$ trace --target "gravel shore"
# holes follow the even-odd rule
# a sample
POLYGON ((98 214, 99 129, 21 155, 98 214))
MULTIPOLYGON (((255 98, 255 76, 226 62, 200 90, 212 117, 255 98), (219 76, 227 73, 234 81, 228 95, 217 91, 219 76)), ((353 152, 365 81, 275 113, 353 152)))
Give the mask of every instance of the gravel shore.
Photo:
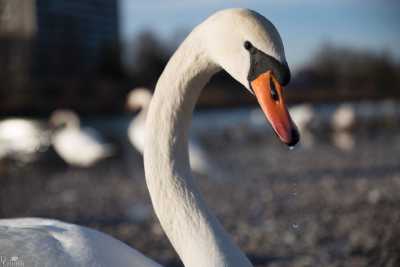
MULTIPOLYGON (((217 179, 205 176, 198 176, 198 183, 207 201, 229 232, 255 265, 279 267, 292 266, 400 266, 400 137, 396 132, 377 131, 354 134, 355 148, 348 150, 342 150, 332 145, 329 136, 315 140, 313 146, 289 150, 269 134, 265 136, 257 135, 239 141, 228 134, 201 138, 211 156, 225 175, 217 179)), ((132 246, 166 266, 182 266, 153 213, 145 183, 141 157, 126 143, 121 143, 119 155, 100 163, 93 168, 79 169, 66 166, 55 154, 50 152, 37 162, 25 165, 4 161, 0 167, 0 217, 50 217, 89 226, 108 233, 132 246)))

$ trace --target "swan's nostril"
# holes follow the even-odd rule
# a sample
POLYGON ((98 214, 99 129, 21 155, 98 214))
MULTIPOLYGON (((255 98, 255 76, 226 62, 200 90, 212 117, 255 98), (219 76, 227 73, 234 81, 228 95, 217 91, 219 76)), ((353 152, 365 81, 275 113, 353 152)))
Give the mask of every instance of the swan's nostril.
POLYGON ((279 96, 276 88, 275 85, 274 81, 273 81, 271 77, 270 82, 270 91, 271 97, 274 101, 278 101, 279 100, 279 96))

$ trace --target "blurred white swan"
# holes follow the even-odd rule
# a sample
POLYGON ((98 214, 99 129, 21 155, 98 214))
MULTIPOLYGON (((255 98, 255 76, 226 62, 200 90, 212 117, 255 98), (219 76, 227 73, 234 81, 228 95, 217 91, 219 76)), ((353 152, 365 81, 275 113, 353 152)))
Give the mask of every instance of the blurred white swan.
POLYGON ((340 104, 334 111, 332 115, 331 123, 332 133, 332 140, 334 145, 338 148, 345 151, 349 151, 353 149, 355 145, 355 139, 351 130, 355 129, 356 121, 356 109, 354 104, 350 104, 346 103, 347 104, 340 104))
POLYGON ((37 121, 20 118, 13 118, 0 121, 0 159, 7 157, 25 162, 29 162, 35 158, 39 152, 45 151, 49 145, 49 133, 45 126, 37 121))
POLYGON ((80 121, 78 115, 72 111, 68 110, 57 110, 51 115, 50 122, 55 129, 52 136, 52 143, 56 152, 64 161, 73 166, 88 167, 94 164, 98 161, 112 155, 114 150, 110 144, 106 144, 98 132, 91 128, 80 128, 80 121))
MULTIPOLYGON (((226 231, 208 206, 194 180, 190 169, 188 147, 188 132, 191 120, 191 113, 203 87, 214 74, 224 69, 247 89, 253 91, 267 118, 279 139, 289 146, 294 146, 299 140, 299 135, 287 110, 282 92, 283 86, 289 82, 290 74, 285 58, 282 40, 273 24, 256 12, 244 9, 230 9, 216 13, 194 29, 176 51, 168 63, 158 81, 154 96, 148 111, 144 158, 146 181, 154 209, 167 236, 183 263, 187 267, 249 267, 254 266, 226 231)), ((26 266, 97 266, 101 267, 112 266, 161 267, 157 263, 112 237, 87 228, 52 220, 34 219, 18 219, 14 220, 0 220, 0 251, 6 255, 19 255, 26 261, 26 266)))
POLYGON ((354 105, 348 104, 340 104, 335 110, 332 116, 332 129, 335 131, 348 131, 352 129, 355 125, 356 121, 356 113, 354 105))
POLYGON ((314 125, 318 122, 317 117, 317 116, 313 107, 309 104, 300 104, 302 105, 297 105, 290 108, 290 111, 292 118, 296 124, 300 132, 302 137, 302 142, 300 143, 306 147, 309 147, 313 145, 314 141, 314 137, 312 131, 312 125, 314 125))
POLYGON ((146 116, 147 118, 148 107, 151 101, 152 95, 148 89, 141 87, 134 89, 129 93, 127 98, 126 105, 129 110, 136 111, 140 111, 129 124, 128 132, 128 136, 131 143, 139 153, 143 154, 144 146, 144 142, 146 134, 145 132, 146 116))
MULTIPOLYGON (((146 132, 145 128, 147 115, 152 96, 152 95, 148 88, 140 87, 132 90, 128 95, 126 104, 128 109, 135 111, 140 111, 131 122, 128 129, 128 136, 131 143, 141 154, 143 154, 146 132)), ((205 150, 192 134, 189 139, 189 150, 190 164, 193 171, 206 175, 212 174, 222 179, 223 174, 211 161, 205 150)))

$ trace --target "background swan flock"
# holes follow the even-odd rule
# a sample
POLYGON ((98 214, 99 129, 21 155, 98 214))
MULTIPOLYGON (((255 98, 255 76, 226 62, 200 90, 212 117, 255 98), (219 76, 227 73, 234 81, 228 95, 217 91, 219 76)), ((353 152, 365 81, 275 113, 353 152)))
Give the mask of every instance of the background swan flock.
MULTIPOLYGON (((127 107, 132 110, 140 111, 130 123, 128 129, 128 136, 131 143, 137 151, 138 151, 143 155, 146 132, 146 121, 148 109, 151 101, 152 96, 149 90, 145 88, 135 88, 128 94, 127 101, 127 107)), ((197 140, 195 135, 191 132, 188 146, 190 157, 190 165, 193 171, 206 175, 217 175, 222 179, 223 174, 212 162, 206 152, 202 147, 199 141, 197 140)))
MULTIPOLYGON (((275 133, 279 140, 289 146, 294 146, 299 140, 300 130, 305 149, 315 144, 315 129, 327 129, 332 132, 333 142, 344 151, 355 146, 351 134, 352 130, 360 127, 359 123, 365 116, 376 116, 374 112, 365 112, 366 108, 351 104, 346 104, 322 112, 312 105, 301 105, 287 110, 282 87, 290 82, 290 71, 286 60, 282 41, 278 32, 271 22, 256 12, 245 9, 228 9, 216 13, 195 28, 182 43, 169 61, 159 79, 153 96, 146 90, 136 89, 127 97, 127 106, 141 110, 130 123, 127 134, 131 143, 139 152, 143 153, 146 183, 154 210, 162 228, 184 265, 190 267, 211 266, 254 266, 239 248, 209 207, 198 187, 191 170, 217 179, 225 175, 190 132, 193 109, 203 87, 213 75, 221 70, 225 70, 255 96, 261 108, 250 112, 243 123, 234 122, 234 127, 228 126, 231 133, 242 141, 249 137, 241 131, 239 124, 254 131, 255 135, 275 133), (271 127, 266 126, 265 119, 271 127)), ((114 266, 161 267, 158 263, 113 237, 93 229, 52 219, 32 218, 0 219, 0 255, 16 255, 23 260, 25 266, 114 266)), ((107 142, 93 129, 81 126, 79 117, 73 111, 55 111, 49 120, 50 128, 34 123, 12 120, 0 124, 0 158, 23 155, 23 161, 53 145, 55 152, 71 166, 88 167, 114 154, 116 148, 107 142), (12 135, 12 125, 20 125, 28 135, 22 136, 12 135)), ((281 165, 281 160, 270 149, 264 154, 270 163, 281 165)), ((277 226, 267 219, 263 227, 273 231, 277 226)), ((379 191, 374 191, 370 198, 378 204, 380 196, 379 191)), ((382 112, 389 116, 399 116, 395 108, 382 112)), ((261 199, 257 208, 258 212, 264 212, 266 202, 261 199)), ((227 121, 220 123, 215 119, 216 128, 227 126, 227 121)), ((264 163, 257 160, 258 168, 265 168, 264 163)), ((283 176, 289 175, 290 181, 291 172, 282 171, 283 176)), ((207 122, 207 131, 211 130, 212 123, 207 122)), ((274 210, 268 210, 268 216, 274 216, 274 210)), ((291 162, 287 162, 283 169, 290 168, 291 162)), ((296 169, 296 179, 302 172, 296 169)), ((244 166, 250 177, 251 169, 244 166)), ((234 226, 240 221, 233 221, 234 226)))
MULTIPOLYGON (((154 209, 170 241, 186 266, 252 266, 250 262, 234 243, 213 214, 207 207, 193 181, 190 169, 187 145, 188 128, 195 102, 202 88, 212 75, 223 68, 246 87, 250 91, 255 93, 268 119, 281 140, 291 146, 298 142, 298 134, 284 104, 281 85, 288 83, 290 75, 285 58, 282 42, 273 24, 254 11, 239 9, 231 9, 216 13, 193 30, 171 58, 159 80, 148 112, 144 159, 147 182, 154 209)), ((111 259, 121 258, 120 266, 158 266, 150 260, 145 260, 143 256, 133 249, 127 250, 122 243, 102 234, 76 226, 76 235, 66 236, 68 225, 55 221, 46 221, 38 219, 26 220, 18 220, 12 221, 6 220, 1 223, 1 234, 9 239, 8 248, 2 243, 1 251, 12 251, 18 254, 24 252, 19 250, 18 241, 22 239, 34 248, 38 241, 44 250, 43 265, 47 262, 58 262, 58 266, 71 266, 71 260, 77 265, 90 266, 94 264, 101 266, 108 266, 111 259), (100 255, 96 255, 100 250, 99 245, 108 249, 100 255), (82 240, 85 245, 85 251, 81 248, 82 240), (61 248, 54 247, 54 243, 59 243, 61 248), (44 236, 33 234, 42 232, 44 236)), ((36 259, 26 254, 27 259, 34 263, 36 259)))

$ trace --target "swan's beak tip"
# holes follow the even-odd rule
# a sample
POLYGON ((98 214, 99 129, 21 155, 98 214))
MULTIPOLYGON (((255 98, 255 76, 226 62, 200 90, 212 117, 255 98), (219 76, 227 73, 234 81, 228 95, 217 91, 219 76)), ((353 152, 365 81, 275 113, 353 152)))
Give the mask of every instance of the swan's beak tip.
POLYGON ((294 127, 291 131, 291 136, 290 140, 289 140, 286 142, 285 143, 288 147, 293 148, 297 145, 300 140, 300 136, 299 131, 295 128, 294 127))

